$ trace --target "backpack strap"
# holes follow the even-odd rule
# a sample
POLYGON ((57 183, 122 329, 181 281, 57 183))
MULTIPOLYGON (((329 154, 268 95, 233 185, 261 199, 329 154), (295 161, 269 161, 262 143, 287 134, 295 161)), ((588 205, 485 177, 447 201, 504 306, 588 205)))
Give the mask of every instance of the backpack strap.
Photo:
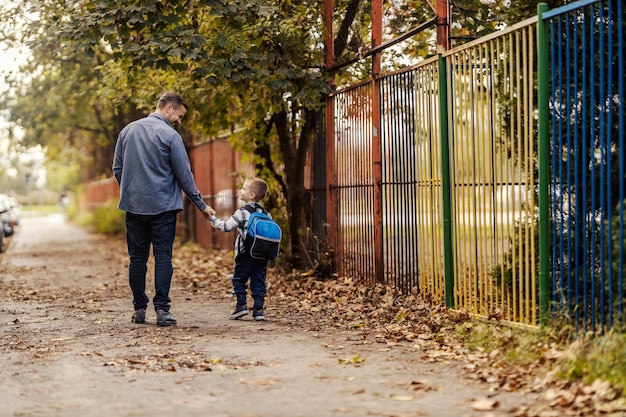
MULTIPOLYGON (((240 207, 240 210, 249 212, 251 214, 255 212, 256 212, 256 210, 257 206, 253 207, 251 207, 247 204, 242 207, 240 207)), ((239 239, 239 252, 243 252, 247 250, 246 245, 244 239, 239 239)), ((245 216, 244 219, 245 221, 244 225, 246 226, 243 226, 247 233, 248 220, 245 219, 245 216)))
POLYGON ((246 204, 245 206, 241 207, 241 210, 245 210, 252 214, 253 213, 258 211, 256 210, 260 208, 262 211, 262 213, 267 214, 267 212, 265 208, 258 204, 257 203, 254 207, 250 207, 250 206, 246 204))

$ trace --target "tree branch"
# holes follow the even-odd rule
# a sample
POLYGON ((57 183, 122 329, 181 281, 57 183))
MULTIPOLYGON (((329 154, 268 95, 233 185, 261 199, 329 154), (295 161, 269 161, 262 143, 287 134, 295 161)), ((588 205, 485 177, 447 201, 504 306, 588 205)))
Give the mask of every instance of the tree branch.
POLYGON ((339 57, 343 53, 347 46, 347 42, 348 34, 350 28, 356 17, 359 7, 361 0, 351 0, 351 1, 347 8, 345 16, 342 22, 336 38, 334 42, 334 47, 335 57, 339 57))

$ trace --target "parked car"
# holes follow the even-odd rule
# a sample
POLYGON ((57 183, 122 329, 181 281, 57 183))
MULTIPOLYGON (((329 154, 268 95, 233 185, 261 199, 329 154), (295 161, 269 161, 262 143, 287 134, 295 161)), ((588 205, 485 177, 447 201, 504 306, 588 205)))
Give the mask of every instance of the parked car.
POLYGON ((11 206, 11 213, 13 217, 14 225, 19 225, 21 220, 21 206, 17 200, 17 199, 13 197, 9 197, 9 199, 11 206))
POLYGON ((7 229, 11 234, 13 229, 10 225, 11 220, 10 217, 10 208, 8 204, 7 204, 5 200, 0 198, 0 219, 1 223, 0 232, 0 252, 2 252, 4 248, 4 241, 7 234, 7 229))
MULTIPOLYGON (((5 238, 4 227, 0 227, 0 252, 1 254, 4 250, 4 242, 5 238)), ((1 217, 4 214, 0 214, 1 217)))
POLYGON ((14 232, 15 224, 15 214, 12 208, 12 204, 10 200, 10 197, 4 194, 0 194, 0 218, 2 222, 2 226, 5 237, 11 236, 14 232))

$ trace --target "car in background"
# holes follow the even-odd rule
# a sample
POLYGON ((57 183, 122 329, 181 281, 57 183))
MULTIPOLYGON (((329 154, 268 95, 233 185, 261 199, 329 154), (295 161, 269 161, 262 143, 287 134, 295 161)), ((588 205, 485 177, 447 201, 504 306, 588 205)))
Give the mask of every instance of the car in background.
POLYGON ((9 196, 9 200, 11 207, 11 213, 13 220, 15 226, 19 225, 21 220, 21 206, 17 200, 16 198, 9 196))
MULTIPOLYGON (((0 194, 0 218, 2 222, 2 226, 5 237, 11 236, 14 232, 15 227, 16 225, 16 213, 13 209, 13 204, 9 196, 4 194, 0 194)), ((17 220, 19 223, 19 218, 17 220)))
POLYGON ((7 199, 0 198, 0 219, 1 223, 0 232, 0 252, 3 252, 4 247, 4 243, 5 237, 9 236, 13 233, 13 229, 10 225, 11 223, 10 206, 7 199), (6 234, 8 230, 9 234, 6 234))

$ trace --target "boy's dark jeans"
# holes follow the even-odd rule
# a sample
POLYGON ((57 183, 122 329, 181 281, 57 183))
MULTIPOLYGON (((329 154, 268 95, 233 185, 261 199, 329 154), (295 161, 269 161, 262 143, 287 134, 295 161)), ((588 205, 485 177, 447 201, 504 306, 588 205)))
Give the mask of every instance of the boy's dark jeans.
POLYGON ((254 303, 253 308, 263 308, 266 291, 266 284, 267 260, 252 258, 248 253, 238 254, 235 260, 235 268, 232 281, 235 294, 237 298, 237 304, 246 305, 247 284, 249 278, 250 281, 250 289, 254 303))
POLYGON ((133 304, 135 309, 146 308, 149 300, 145 292, 146 284, 147 263, 152 245, 155 262, 154 278, 155 284, 155 295, 153 299, 154 308, 169 311, 169 304, 171 300, 169 294, 173 272, 172 259, 173 244, 176 231, 176 221, 177 211, 170 211, 154 215, 140 215, 126 212, 127 243, 130 260, 129 271, 129 281, 133 296, 133 304))

